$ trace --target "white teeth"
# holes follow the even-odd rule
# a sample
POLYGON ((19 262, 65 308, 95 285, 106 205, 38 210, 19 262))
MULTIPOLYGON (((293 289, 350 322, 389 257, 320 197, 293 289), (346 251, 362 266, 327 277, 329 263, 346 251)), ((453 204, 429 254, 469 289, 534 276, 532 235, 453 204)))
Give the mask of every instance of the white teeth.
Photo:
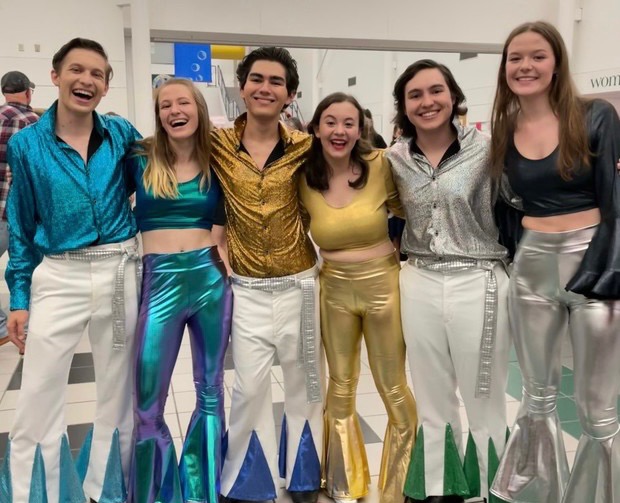
POLYGON ((73 91, 74 94, 79 96, 88 98, 92 98, 93 94, 92 92, 84 90, 78 89, 77 89, 73 91))
POLYGON ((172 127, 175 127, 184 126, 188 121, 184 119, 179 119, 171 122, 172 127))

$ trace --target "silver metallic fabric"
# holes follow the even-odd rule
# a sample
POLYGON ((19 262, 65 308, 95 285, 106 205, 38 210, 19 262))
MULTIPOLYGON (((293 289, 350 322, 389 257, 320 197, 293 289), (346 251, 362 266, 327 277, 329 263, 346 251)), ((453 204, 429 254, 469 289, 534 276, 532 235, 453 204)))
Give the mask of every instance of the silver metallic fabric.
POLYGON ((598 301, 567 291, 564 287, 579 265, 597 228, 592 227, 567 232, 545 233, 526 230, 518 249, 510 279, 509 300, 510 316, 515 345, 523 376, 523 401, 494 482, 491 492, 507 501, 539 503, 620 503, 620 462, 615 444, 618 436, 617 398, 620 387, 620 301, 598 301), (567 330, 573 346, 575 399, 583 433, 570 477, 556 405, 561 381, 561 345, 567 330))
POLYGON ((385 152, 392 165, 393 175, 406 216, 406 224, 402 240, 401 251, 419 257, 431 257, 436 256, 494 260, 503 259, 506 255, 506 249, 498 243, 499 233, 493 217, 493 208, 499 193, 499 182, 491 181, 488 164, 489 138, 471 126, 464 128, 456 120, 455 124, 460 150, 434 168, 423 155, 412 153, 410 146, 411 138, 397 142, 385 152))
POLYGON ((246 288, 269 292, 283 291, 292 288, 300 288, 302 292, 301 323, 301 329, 298 354, 298 364, 305 368, 307 403, 316 403, 322 401, 321 390, 321 385, 316 338, 318 333, 317 318, 317 309, 315 283, 315 279, 318 275, 318 267, 314 266, 306 276, 297 275, 269 278, 252 278, 240 276, 233 274, 231 278, 232 283, 246 288))
POLYGON ((127 245, 122 243, 110 245, 102 245, 65 252, 61 254, 55 254, 47 255, 48 258, 56 260, 71 260, 88 262, 106 260, 120 255, 120 260, 115 278, 114 294, 112 300, 113 328, 113 349, 118 350, 124 350, 126 341, 125 322, 125 271, 126 265, 129 260, 136 262, 136 276, 138 297, 139 299, 142 279, 142 265, 139 254, 137 241, 134 237, 132 244, 127 245))
POLYGON ((473 269, 484 269, 486 284, 485 290, 484 321, 481 340, 479 366, 475 392, 475 398, 490 398, 492 375, 493 352, 497 330, 498 289, 497 279, 493 270, 498 261, 487 260, 426 258, 410 256, 408 261, 416 267, 444 273, 453 273, 473 269))
POLYGON ((620 478, 617 472, 620 465, 620 442, 617 435, 607 439, 595 439, 583 434, 580 440, 575 457, 574 467, 587 467, 587 469, 574 470, 566 490, 563 503, 580 503, 584 502, 599 503, 617 503, 620 499, 620 478))

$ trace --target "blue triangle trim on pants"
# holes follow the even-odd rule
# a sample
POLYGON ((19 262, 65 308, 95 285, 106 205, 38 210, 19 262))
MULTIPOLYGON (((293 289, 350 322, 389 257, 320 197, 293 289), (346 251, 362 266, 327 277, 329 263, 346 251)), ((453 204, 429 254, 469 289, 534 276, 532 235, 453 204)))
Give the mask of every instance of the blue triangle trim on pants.
POLYGON ((87 434, 81 447, 77 458, 75 462, 77 472, 80 480, 83 485, 85 479, 88 468, 89 462, 92 443, 93 433, 93 428, 91 427, 87 434))
POLYGON ((244 500, 270 500, 276 498, 276 491, 268 464, 256 432, 252 432, 246 455, 236 480, 230 491, 226 496, 230 498, 244 500))
POLYGON ((66 435, 63 435, 61 440, 60 459, 59 482, 59 503, 82 503, 87 499, 82 488, 82 482, 74 464, 70 449, 68 440, 66 435))
POLYGON ((165 503, 174 503, 183 501, 178 464, 175 449, 173 444, 170 444, 165 454, 164 467, 163 477, 161 483, 160 488, 155 501, 165 503))
POLYGON ((7 445, 3 464, 0 468, 0 501, 5 501, 10 502, 13 500, 12 487, 10 467, 10 448, 11 444, 10 439, 7 443, 7 445))
POLYGON ((104 480, 101 496, 98 501, 101 503, 124 503, 127 498, 127 493, 122 466, 119 432, 116 428, 112 437, 112 441, 106 466, 106 470, 104 480))
POLYGON ((41 451, 41 446, 37 442, 34 459, 32 473, 30 488, 29 503, 48 503, 46 483, 45 468, 44 462, 41 451))
POLYGON ((286 461, 287 445, 288 431, 287 425, 286 414, 284 414, 282 423, 281 430, 278 461, 279 461, 279 472, 280 478, 286 478, 286 461))
POLYGON ((293 471, 288 489, 290 491, 313 491, 320 489, 321 479, 321 471, 320 462, 311 431, 308 420, 306 420, 301 436, 293 471))

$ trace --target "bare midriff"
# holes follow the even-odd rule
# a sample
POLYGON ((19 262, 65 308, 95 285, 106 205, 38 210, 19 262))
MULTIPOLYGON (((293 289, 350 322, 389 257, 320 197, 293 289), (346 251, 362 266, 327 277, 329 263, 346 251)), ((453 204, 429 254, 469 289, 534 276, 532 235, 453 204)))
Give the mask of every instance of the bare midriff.
POLYGON ((552 233, 557 232, 564 232, 592 226, 599 224, 601 219, 600 210, 596 208, 591 209, 574 213, 544 217, 539 217, 525 216, 522 221, 522 225, 526 229, 542 232, 552 233))
POLYGON ((143 254, 155 253, 164 254, 185 252, 209 247, 214 245, 210 230, 195 228, 197 229, 160 229, 144 232, 142 234, 143 254))
POLYGON ((370 248, 355 250, 320 250, 320 254, 325 260, 337 262, 355 263, 362 262, 386 256, 394 252, 394 246, 386 237, 386 241, 370 248))

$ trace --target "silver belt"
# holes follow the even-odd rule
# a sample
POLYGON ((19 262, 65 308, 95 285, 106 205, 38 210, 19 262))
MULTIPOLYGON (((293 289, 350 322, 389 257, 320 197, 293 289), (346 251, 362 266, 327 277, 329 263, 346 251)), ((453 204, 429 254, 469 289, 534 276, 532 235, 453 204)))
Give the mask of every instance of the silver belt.
POLYGON ((316 342, 317 330, 316 322, 315 279, 318 274, 318 268, 315 266, 308 275, 303 277, 289 276, 270 278, 254 278, 240 277, 233 274, 231 278, 232 283, 245 288, 269 292, 278 292, 293 288, 300 288, 302 292, 301 321, 301 335, 298 350, 298 365, 305 369, 306 390, 308 403, 318 402, 322 401, 320 375, 318 367, 318 350, 316 342))
POLYGON ((135 243, 127 246, 121 244, 111 247, 95 247, 69 251, 59 254, 46 255, 48 258, 56 260, 71 260, 87 262, 106 260, 111 258, 120 256, 121 258, 115 277, 115 283, 112 301, 113 329, 113 350, 124 350, 126 342, 125 317, 125 270, 127 262, 131 260, 136 262, 136 275, 138 298, 139 300, 141 287, 142 273, 142 265, 138 251, 138 246, 137 241, 135 243))
POLYGON ((485 273, 485 289, 484 318, 480 348, 479 365, 475 393, 475 398, 490 398, 492 379, 492 364, 497 328, 498 292, 497 279, 493 268, 499 263, 504 263, 500 260, 454 259, 447 259, 419 257, 410 256, 407 262, 416 267, 443 273, 452 273, 475 269, 482 269, 485 273))

